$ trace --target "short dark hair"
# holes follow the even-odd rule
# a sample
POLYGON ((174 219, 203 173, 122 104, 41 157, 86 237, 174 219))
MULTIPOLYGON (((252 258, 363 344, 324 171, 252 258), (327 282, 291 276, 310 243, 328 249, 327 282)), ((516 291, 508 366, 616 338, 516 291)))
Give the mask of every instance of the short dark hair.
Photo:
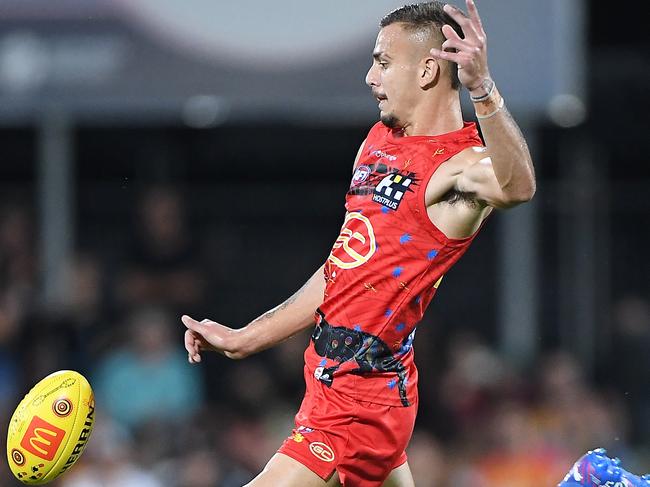
MULTIPOLYGON (((443 9, 445 3, 436 0, 422 3, 406 5, 395 10, 386 15, 380 22, 380 27, 382 28, 395 23, 400 23, 405 24, 406 29, 412 31, 417 31, 428 30, 442 43, 446 39, 442 33, 442 27, 446 24, 450 25, 459 35, 462 39, 463 33, 460 27, 443 9)), ((450 63, 449 69, 451 85, 453 89, 459 90, 461 86, 458 75, 455 63, 450 63)))

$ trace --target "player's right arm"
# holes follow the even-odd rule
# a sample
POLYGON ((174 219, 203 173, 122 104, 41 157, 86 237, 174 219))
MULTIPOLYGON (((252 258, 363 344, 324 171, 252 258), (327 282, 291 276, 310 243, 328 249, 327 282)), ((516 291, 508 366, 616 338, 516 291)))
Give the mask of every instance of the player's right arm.
POLYGON ((449 25, 443 25, 442 32, 446 38, 440 49, 431 49, 432 57, 457 64, 458 79, 470 92, 485 144, 485 153, 467 152, 469 164, 455 176, 455 192, 471 195, 478 202, 497 208, 509 208, 530 200, 536 192, 535 173, 531 156, 525 140, 517 124, 509 113, 490 75, 487 58, 487 38, 474 0, 466 0, 468 15, 449 3, 444 8, 446 13, 458 23, 464 34, 463 38, 449 25))
POLYGON ((322 265, 297 292, 281 304, 263 314, 241 329, 234 329, 210 320, 197 321, 186 315, 181 318, 187 329, 185 336, 185 345, 190 363, 201 362, 201 351, 215 351, 223 354, 232 359, 241 359, 271 347, 281 342, 314 324, 314 315, 317 308, 323 301, 325 286, 322 265))
MULTIPOLYGON (((232 359, 241 359, 271 347, 313 325, 315 311, 323 301, 325 288, 322 265, 297 292, 283 303, 268 311, 240 329, 234 329, 211 320, 205 319, 200 322, 186 315, 181 318, 187 329, 185 336, 185 345, 190 363, 200 362, 201 358, 200 351, 215 351, 223 354, 232 359)), ((353 173, 359 163, 366 141, 365 139, 360 146, 353 164, 353 173)))

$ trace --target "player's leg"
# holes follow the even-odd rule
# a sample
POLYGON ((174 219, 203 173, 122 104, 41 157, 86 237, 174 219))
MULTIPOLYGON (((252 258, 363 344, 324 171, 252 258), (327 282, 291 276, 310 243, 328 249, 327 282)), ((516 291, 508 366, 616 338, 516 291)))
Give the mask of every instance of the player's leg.
POLYGON ((415 485, 412 474, 409 467, 407 462, 392 470, 389 476, 384 483, 382 487, 415 487, 415 485))
POLYGON ((281 453, 276 453, 271 459, 260 474, 244 487, 340 487, 336 471, 329 480, 325 481, 305 466, 296 460, 288 456, 281 453))

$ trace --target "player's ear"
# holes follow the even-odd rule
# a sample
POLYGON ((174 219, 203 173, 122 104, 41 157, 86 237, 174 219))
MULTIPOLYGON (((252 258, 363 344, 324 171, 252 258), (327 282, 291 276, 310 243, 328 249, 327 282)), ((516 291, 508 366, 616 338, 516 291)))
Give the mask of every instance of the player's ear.
POLYGON ((428 57, 423 59, 422 66, 420 73, 420 86, 424 89, 428 88, 435 85, 438 81, 440 76, 441 67, 438 61, 432 57, 428 57))

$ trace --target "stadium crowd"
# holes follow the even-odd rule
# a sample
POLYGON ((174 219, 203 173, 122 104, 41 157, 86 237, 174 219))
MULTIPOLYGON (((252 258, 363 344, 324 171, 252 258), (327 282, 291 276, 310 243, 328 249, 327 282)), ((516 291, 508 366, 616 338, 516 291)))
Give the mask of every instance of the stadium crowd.
MULTIPOLYGON (((67 297, 60 303, 45 305, 40 300, 37 226, 30 206, 10 201, 0 209, 0 416, 5 427, 16 404, 33 384, 55 370, 73 368, 85 374, 93 386, 97 400, 97 422, 86 452, 71 471, 51 485, 61 487, 231 487, 243 485, 257 473, 289 433, 303 391, 302 354, 310 334, 304 333, 267 352, 235 363, 217 355, 206 357, 200 366, 190 366, 183 347, 180 314, 213 309, 208 303, 220 295, 210 251, 191 230, 179 194, 165 188, 153 188, 141 199, 129 244, 109 254, 92 246, 78 250, 69 264, 67 297)), ((650 471, 650 378, 637 370, 650 370, 650 302, 647 296, 620 296, 613 311, 613 354, 600 358, 598 374, 587 374, 576 359, 562 350, 547 349, 524 371, 507 362, 480 332, 467 323, 450 323, 453 333, 440 334, 435 314, 429 314, 418 328, 415 350, 420 376, 420 410, 416 430, 408 452, 417 487, 554 487, 583 452, 602 445, 623 458, 630 471, 650 471)), ((4 463, 0 470, 0 487, 18 485, 4 463)))

